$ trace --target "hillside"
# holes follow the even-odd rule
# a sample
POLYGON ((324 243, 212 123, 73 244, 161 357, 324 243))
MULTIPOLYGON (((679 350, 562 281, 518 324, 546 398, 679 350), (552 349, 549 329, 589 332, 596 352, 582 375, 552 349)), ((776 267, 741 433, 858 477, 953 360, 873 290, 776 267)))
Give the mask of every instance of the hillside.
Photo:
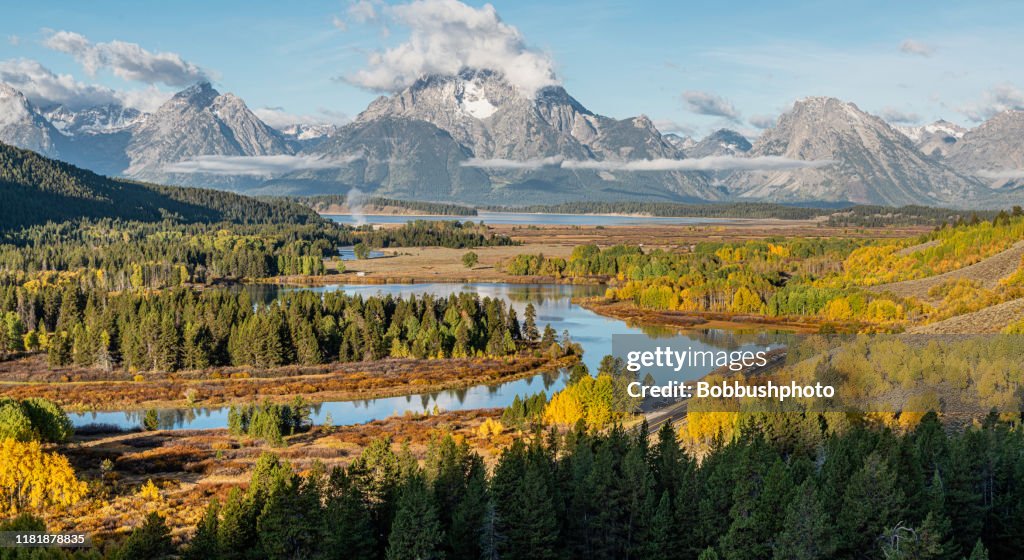
MULTIPOLYGON (((903 297, 916 297, 925 301, 941 299, 931 293, 933 289, 949 282, 964 279, 975 282, 982 288, 993 289, 1005 278, 1013 274, 1020 268, 1024 251, 1024 241, 1019 241, 1010 248, 978 262, 955 270, 923 278, 873 286, 872 290, 880 293, 887 292, 903 297)), ((919 250, 926 250, 939 244, 937 239, 921 245, 919 250)), ((898 252, 899 256, 912 256, 916 250, 905 254, 898 252)))
POLYGON ((13 147, 0 143, 0 230, 54 221, 61 221, 80 218, 112 218, 146 221, 169 219, 181 222, 206 222, 229 221, 239 223, 289 222, 304 223, 319 219, 309 209, 287 202, 268 202, 226 192, 201 189, 160 186, 108 178, 57 160, 46 158, 34 152, 13 147))

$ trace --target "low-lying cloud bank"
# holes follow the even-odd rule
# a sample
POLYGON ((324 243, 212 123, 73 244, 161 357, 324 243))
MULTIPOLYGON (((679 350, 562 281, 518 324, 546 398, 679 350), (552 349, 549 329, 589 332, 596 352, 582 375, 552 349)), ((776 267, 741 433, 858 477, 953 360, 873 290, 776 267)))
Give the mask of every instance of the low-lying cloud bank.
POLYGON ((726 156, 711 156, 702 158, 680 159, 663 158, 647 160, 622 161, 568 160, 556 156, 545 158, 526 160, 490 159, 472 158, 462 163, 461 166, 487 169, 532 170, 546 168, 554 168, 583 170, 657 172, 678 171, 697 171, 760 170, 764 171, 809 168, 819 168, 833 164, 836 160, 798 160, 777 156, 744 157, 726 156))
POLYGON ((284 155, 252 156, 232 156, 206 155, 164 166, 163 171, 173 173, 268 177, 281 175, 297 171, 328 169, 343 167, 353 158, 328 158, 312 156, 284 155))
POLYGON ((976 176, 988 179, 1019 179, 1024 178, 1024 169, 1006 169, 1002 170, 983 170, 975 173, 976 176))

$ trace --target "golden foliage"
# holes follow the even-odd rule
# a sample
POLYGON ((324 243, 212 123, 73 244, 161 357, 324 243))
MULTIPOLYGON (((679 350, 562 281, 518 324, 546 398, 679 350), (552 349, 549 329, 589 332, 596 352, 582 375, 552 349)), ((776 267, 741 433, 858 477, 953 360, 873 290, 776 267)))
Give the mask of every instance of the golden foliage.
POLYGON ((505 429, 501 421, 490 418, 486 418, 477 429, 477 433, 480 438, 488 438, 502 434, 505 429))
POLYGON ((146 484, 140 487, 137 493, 138 496, 149 502, 154 502, 159 501, 161 498, 158 487, 149 479, 146 484))
POLYGON ((9 438, 0 443, 0 510, 7 514, 14 514, 26 510, 43 510, 49 507, 69 507, 86 495, 87 485, 83 482, 79 481, 66 457, 57 453, 48 453, 43 451, 39 442, 19 442, 9 438))
POLYGON ((693 443, 708 443, 716 438, 720 438, 724 441, 729 441, 735 433, 739 422, 739 413, 728 411, 689 411, 687 415, 687 422, 680 435, 687 441, 693 443))

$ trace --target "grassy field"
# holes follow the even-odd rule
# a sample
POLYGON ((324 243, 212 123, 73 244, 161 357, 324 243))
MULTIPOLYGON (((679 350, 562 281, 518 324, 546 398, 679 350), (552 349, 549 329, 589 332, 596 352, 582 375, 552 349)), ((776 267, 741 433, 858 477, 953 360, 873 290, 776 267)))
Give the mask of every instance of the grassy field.
MULTIPOLYGON (((704 225, 677 225, 665 224, 626 226, 541 226, 497 225, 490 228, 495 233, 509 236, 520 244, 515 246, 483 247, 473 249, 480 261, 472 268, 463 267, 461 259, 471 249, 455 249, 436 247, 395 248, 382 250, 385 257, 344 262, 345 272, 338 274, 331 261, 326 261, 330 274, 315 277, 301 276, 278 277, 276 281, 295 284, 380 283, 453 282, 490 282, 531 283, 556 281, 551 277, 507 275, 499 269, 498 264, 521 254, 542 254, 548 257, 568 257, 577 245, 594 244, 604 247, 622 244, 674 250, 686 250, 700 242, 753 240, 779 236, 814 237, 897 238, 919 235, 929 229, 924 227, 886 228, 841 228, 827 227, 814 220, 737 220, 728 224, 704 225)), ((379 227, 398 227, 392 224, 379 227)))

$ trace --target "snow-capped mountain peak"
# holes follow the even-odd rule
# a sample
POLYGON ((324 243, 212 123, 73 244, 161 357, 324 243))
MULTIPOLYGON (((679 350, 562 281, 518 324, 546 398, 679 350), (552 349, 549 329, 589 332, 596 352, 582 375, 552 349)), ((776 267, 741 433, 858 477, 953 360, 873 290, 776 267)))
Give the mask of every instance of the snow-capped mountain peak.
POLYGON ((114 133, 128 130, 145 120, 147 115, 136 109, 114 104, 108 104, 99 106, 76 110, 72 110, 62 105, 57 105, 45 111, 44 115, 59 131, 70 136, 114 133))

